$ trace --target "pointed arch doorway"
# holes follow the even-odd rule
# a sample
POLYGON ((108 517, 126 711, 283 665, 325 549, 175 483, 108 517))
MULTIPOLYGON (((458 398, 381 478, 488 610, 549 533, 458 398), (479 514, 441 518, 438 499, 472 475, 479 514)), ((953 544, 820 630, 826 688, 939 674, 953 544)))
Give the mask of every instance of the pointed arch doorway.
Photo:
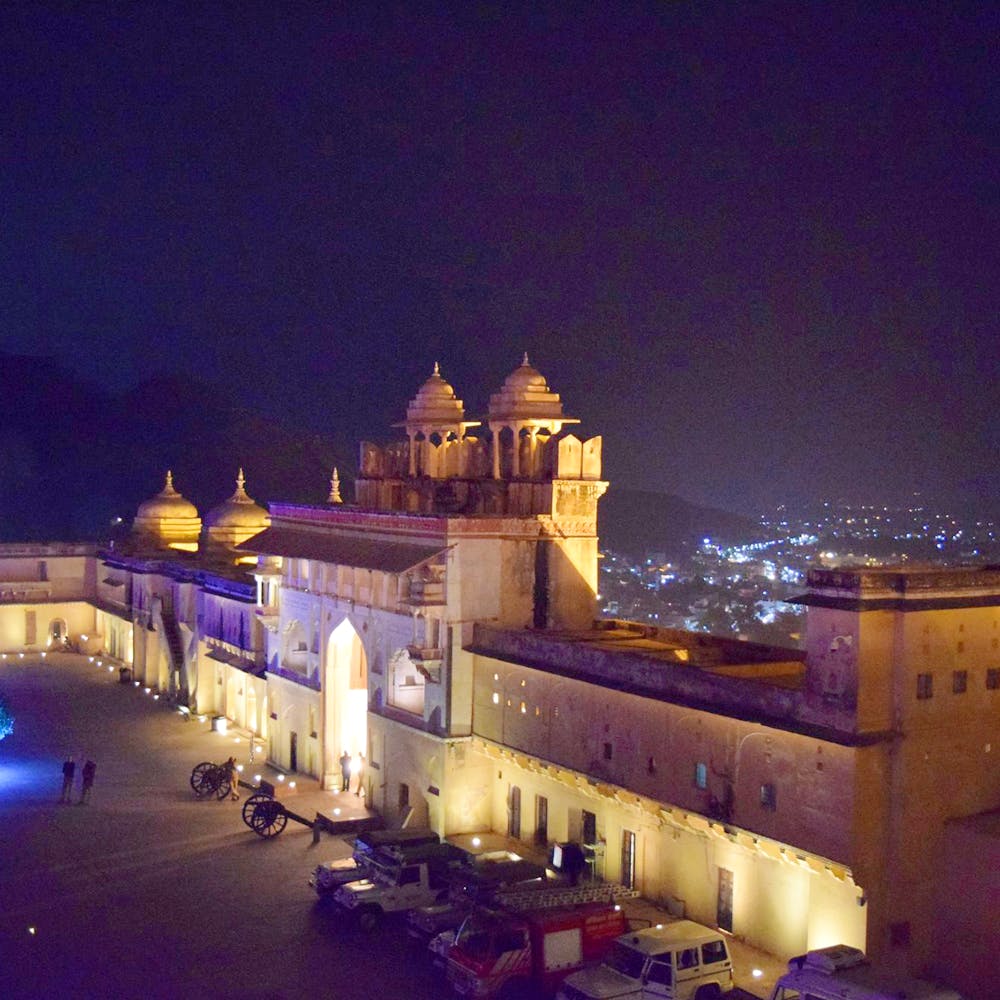
POLYGON ((367 754, 367 662, 361 638, 349 620, 345 619, 331 634, 327 643, 325 672, 322 685, 324 788, 338 788, 340 779, 339 757, 345 749, 353 758, 362 753, 367 754))

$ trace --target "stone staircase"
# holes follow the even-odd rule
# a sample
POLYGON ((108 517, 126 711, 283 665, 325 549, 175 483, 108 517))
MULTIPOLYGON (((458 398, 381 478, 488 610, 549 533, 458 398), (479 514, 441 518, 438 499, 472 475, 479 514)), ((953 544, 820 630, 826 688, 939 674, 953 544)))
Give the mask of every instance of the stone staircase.
POLYGON ((178 623, 173 612, 161 607, 159 615, 164 637, 170 652, 171 670, 183 675, 184 659, 183 643, 178 623))

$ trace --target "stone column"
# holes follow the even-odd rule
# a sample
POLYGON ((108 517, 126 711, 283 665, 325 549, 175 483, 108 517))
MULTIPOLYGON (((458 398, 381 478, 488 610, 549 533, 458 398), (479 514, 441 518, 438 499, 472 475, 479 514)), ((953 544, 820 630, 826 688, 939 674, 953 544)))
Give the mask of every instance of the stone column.
POLYGON ((493 478, 499 480, 500 478, 500 433, 502 428, 496 425, 490 424, 493 473, 493 478))

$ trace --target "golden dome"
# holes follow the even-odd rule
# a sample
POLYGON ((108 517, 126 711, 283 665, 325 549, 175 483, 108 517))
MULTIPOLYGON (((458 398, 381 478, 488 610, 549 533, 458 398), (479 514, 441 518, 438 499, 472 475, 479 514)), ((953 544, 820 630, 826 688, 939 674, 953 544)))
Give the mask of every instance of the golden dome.
POLYGON ((163 490, 158 494, 140 505, 137 512, 136 520, 145 521, 164 518, 175 519, 195 519, 199 517, 196 507, 184 498, 173 486, 172 472, 168 470, 163 490))
POLYGON ((201 521, 196 507, 175 490, 171 471, 167 471, 164 488, 160 493, 140 505, 133 523, 133 531, 138 534, 152 536, 160 544, 170 547, 187 547, 196 545, 201 529, 201 521))
POLYGON ((423 384, 407 408, 406 423, 430 425, 462 423, 464 419, 464 406, 462 401, 458 399, 453 388, 440 374, 439 365, 435 362, 433 373, 423 384))
POLYGON ((527 392, 531 390, 547 392, 548 388, 545 377, 536 369, 530 363, 527 352, 523 357, 521 365, 517 368, 505 379, 504 388, 516 392, 527 392))
POLYGON ((490 396, 489 421, 517 421, 521 420, 575 422, 564 419, 562 405, 559 395, 551 391, 544 376, 530 364, 527 353, 525 353, 521 365, 506 378, 499 392, 490 396))
POLYGON ((270 524, 269 513, 260 506, 246 493, 244 472, 240 467, 236 481, 236 489, 231 497, 211 510, 206 516, 205 523, 208 533, 214 540, 236 544, 249 538, 263 530, 270 524))

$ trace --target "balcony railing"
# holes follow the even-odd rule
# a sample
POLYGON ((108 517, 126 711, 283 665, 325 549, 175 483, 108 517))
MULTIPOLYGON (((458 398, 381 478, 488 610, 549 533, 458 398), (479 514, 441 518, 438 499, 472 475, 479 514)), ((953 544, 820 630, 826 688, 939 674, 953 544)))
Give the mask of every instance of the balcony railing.
POLYGON ((410 584, 408 591, 403 597, 401 603, 411 606, 443 605, 445 603, 444 586, 443 581, 412 580, 410 584))

